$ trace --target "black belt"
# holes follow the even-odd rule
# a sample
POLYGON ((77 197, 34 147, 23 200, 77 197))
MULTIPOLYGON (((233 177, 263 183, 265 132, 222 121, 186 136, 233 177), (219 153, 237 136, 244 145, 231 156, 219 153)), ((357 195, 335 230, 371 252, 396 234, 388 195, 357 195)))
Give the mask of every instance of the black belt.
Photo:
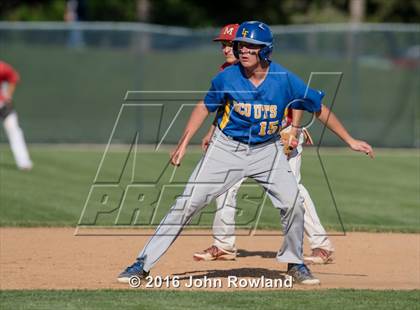
POLYGON ((0 119, 4 119, 10 114, 14 111, 13 107, 10 105, 7 104, 3 106, 0 109, 0 119))

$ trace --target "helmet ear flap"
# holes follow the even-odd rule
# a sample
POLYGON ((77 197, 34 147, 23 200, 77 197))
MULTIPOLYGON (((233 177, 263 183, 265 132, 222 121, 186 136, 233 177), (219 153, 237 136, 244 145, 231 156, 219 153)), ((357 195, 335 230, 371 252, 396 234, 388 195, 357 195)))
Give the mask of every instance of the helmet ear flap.
POLYGON ((261 49, 258 53, 259 59, 266 62, 270 62, 270 56, 272 52, 273 48, 273 44, 266 46, 261 49))
POLYGON ((234 41, 233 44, 233 53, 236 59, 239 59, 239 46, 238 42, 234 41))

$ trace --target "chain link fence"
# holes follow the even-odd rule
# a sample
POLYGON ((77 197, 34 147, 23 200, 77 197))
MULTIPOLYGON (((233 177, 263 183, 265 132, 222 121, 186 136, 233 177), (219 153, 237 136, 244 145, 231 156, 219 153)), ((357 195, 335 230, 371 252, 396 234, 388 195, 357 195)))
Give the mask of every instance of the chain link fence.
MULTIPOLYGON (((189 105, 177 114, 182 104, 194 104, 205 92, 223 60, 219 45, 211 41, 219 29, 194 30, 185 28, 125 23, 20 23, 0 22, 0 59, 10 63, 20 72, 21 78, 14 100, 28 143, 107 143, 112 130, 128 91, 194 91, 192 95, 156 96, 151 100, 129 100, 129 104, 160 104, 158 109, 142 107, 123 109, 114 142, 123 143, 132 142, 136 132, 141 132, 141 143, 154 144, 166 134, 163 143, 172 144, 178 141, 191 110, 189 105), (167 130, 174 115, 178 115, 171 128, 167 130)), ((275 44, 273 59, 298 74, 312 86, 324 90, 327 94, 324 103, 332 108, 353 135, 366 140, 376 147, 418 147, 420 143, 420 95, 420 25, 384 24, 364 24, 356 26, 345 24, 331 25, 274 26, 275 44)), ((343 144, 332 133, 323 136, 322 145, 334 146, 343 144)), ((311 129, 317 143, 320 138, 322 126, 317 122, 311 129)), ((193 143, 200 143, 204 129, 194 138, 193 143)), ((3 134, 0 141, 6 140, 3 134)))

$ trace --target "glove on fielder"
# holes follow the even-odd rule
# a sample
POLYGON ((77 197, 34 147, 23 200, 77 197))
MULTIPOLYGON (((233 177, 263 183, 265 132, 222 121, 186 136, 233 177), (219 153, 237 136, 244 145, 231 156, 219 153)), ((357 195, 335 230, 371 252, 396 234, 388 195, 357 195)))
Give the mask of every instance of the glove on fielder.
MULTIPOLYGON (((283 144, 283 148, 285 155, 289 156, 292 152, 299 144, 299 139, 294 135, 290 133, 291 127, 289 126, 284 129, 280 132, 281 138, 281 140, 283 144)), ((314 144, 313 140, 311 136, 306 128, 302 128, 297 131, 298 138, 302 133, 305 144, 309 145, 313 145, 314 144)))
POLYGON ((289 131, 282 130, 280 134, 283 145, 283 150, 285 155, 290 155, 290 154, 298 145, 298 140, 292 133, 291 135, 289 131))

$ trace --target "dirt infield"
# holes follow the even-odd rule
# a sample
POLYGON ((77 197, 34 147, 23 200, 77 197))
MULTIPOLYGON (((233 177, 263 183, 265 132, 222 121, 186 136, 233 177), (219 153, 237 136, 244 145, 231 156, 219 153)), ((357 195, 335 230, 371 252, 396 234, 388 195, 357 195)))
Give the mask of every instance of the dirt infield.
MULTIPOLYGON (((1 289, 121 289, 129 286, 116 282, 116 275, 127 265, 131 263, 147 240, 148 236, 74 236, 74 228, 0 228, 0 243, 1 289)), ((312 266, 312 270, 322 283, 321 288, 395 289, 420 289, 420 234, 354 233, 349 233, 345 236, 331 236, 336 248, 335 263, 322 266, 312 266)), ((212 288, 210 283, 206 288, 193 288, 215 290, 238 290, 233 286, 228 288, 228 276, 235 276, 239 279, 280 278, 284 276, 285 264, 276 263, 275 256, 281 242, 281 236, 239 236, 237 242, 239 256, 236 261, 196 262, 192 260, 193 251, 204 249, 211 241, 211 236, 190 236, 182 235, 175 243, 152 271, 153 276, 177 276, 181 279, 179 290, 186 289, 190 279, 202 279, 205 275, 209 280, 220 279, 222 287, 212 288)), ((305 244, 306 253, 309 248, 305 244)), ((196 231, 202 234, 206 231, 196 231)))

